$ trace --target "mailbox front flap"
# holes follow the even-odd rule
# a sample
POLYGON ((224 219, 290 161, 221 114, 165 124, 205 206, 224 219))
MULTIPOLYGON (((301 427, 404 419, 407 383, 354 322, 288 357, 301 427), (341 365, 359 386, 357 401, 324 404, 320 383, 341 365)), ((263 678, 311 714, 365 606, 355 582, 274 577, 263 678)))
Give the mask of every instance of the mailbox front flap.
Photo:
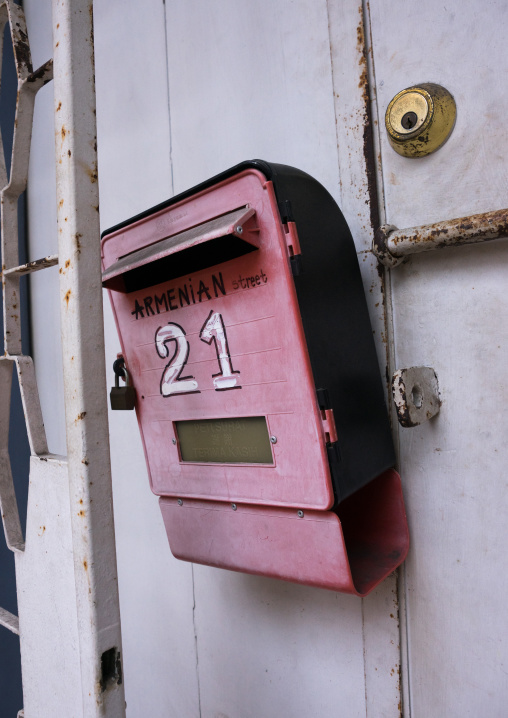
POLYGON ((390 469, 344 502, 338 515, 328 511, 304 511, 247 505, 237 506, 234 511, 230 505, 191 500, 160 499, 160 505, 172 553, 179 559, 233 570, 262 575, 362 596, 367 594, 405 560, 410 545, 399 474, 390 469))

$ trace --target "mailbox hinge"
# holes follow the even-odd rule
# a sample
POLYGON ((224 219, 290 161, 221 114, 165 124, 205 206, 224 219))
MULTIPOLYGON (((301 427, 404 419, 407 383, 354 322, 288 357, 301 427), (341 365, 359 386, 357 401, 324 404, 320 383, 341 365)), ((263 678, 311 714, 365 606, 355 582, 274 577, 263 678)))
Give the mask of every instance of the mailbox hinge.
POLYGON ((316 392, 321 420, 325 436, 326 447, 335 499, 334 505, 338 505, 340 498, 340 484, 342 473, 342 461, 333 409, 329 408, 331 405, 329 394, 327 390, 322 388, 317 388, 316 392))
POLYGON ((292 270, 294 276, 298 276, 300 273, 300 264, 301 250, 297 231, 295 222, 291 221, 287 221, 283 226, 285 239, 292 270))
POLYGON ((325 435, 325 440, 327 444, 333 443, 337 442, 338 438, 335 422, 334 416, 333 409, 320 409, 321 420, 322 424, 325 435))
POLYGON ((329 408, 331 404, 328 391, 322 388, 318 388, 316 391, 318 403, 322 425, 324 430, 327 444, 338 442, 338 436, 334 416, 333 409, 329 408))
POLYGON ((291 201, 286 199, 278 202, 282 225, 284 230, 289 259, 293 276, 299 276, 301 272, 301 250, 292 209, 291 201))
POLYGON ((292 221, 288 221, 283 225, 285 236, 286 243, 288 251, 290 258, 296 255, 301 255, 301 250, 298 235, 296 227, 296 223, 292 221))

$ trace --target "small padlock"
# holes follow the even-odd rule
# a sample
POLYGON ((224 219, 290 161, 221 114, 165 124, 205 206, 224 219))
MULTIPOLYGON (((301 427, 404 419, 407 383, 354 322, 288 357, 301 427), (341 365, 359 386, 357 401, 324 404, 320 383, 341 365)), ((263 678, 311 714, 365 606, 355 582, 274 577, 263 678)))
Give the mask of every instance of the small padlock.
POLYGON ((130 383, 130 376, 125 366, 115 368, 115 387, 112 388, 110 392, 110 402, 112 410, 131 410, 135 408, 136 396, 135 388, 130 383), (120 371, 125 377, 126 385, 121 387, 119 385, 120 371))

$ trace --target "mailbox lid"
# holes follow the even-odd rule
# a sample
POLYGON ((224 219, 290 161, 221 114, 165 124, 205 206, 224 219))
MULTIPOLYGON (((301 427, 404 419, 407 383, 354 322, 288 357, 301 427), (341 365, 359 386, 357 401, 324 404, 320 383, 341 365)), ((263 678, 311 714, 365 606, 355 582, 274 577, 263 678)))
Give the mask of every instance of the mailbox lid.
POLYGON ((255 214, 254 210, 246 206, 210 220, 199 225, 156 241, 119 257, 113 263, 110 256, 106 262, 102 278, 104 287, 128 291, 144 288, 154 284, 149 271, 140 271, 150 264, 156 263, 158 274, 165 279, 176 278, 186 273, 209 267, 247 253, 258 247, 258 235, 254 221, 249 228, 248 222, 255 214), (204 243, 208 243, 205 248, 201 247, 204 243), (118 281, 122 277, 123 282, 118 281))

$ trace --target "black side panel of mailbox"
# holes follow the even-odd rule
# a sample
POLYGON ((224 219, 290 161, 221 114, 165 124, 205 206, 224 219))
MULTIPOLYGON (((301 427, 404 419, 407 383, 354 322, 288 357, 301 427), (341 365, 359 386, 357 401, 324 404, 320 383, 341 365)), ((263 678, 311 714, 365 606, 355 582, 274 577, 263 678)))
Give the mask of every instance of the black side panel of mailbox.
POLYGON ((294 279, 316 387, 322 400, 328 394, 329 408, 333 408, 339 444, 329 450, 330 463, 338 500, 342 500, 395 464, 395 457, 385 398, 355 246, 347 224, 339 208, 327 190, 309 175, 290 167, 259 162, 258 168, 273 181, 283 221, 295 221, 301 248, 301 271, 294 279))

